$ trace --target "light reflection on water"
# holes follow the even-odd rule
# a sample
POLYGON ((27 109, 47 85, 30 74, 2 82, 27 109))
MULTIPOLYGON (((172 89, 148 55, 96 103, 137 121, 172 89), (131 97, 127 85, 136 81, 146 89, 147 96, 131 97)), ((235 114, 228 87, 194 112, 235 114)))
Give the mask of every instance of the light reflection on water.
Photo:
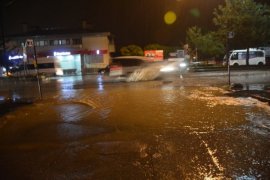
POLYGON ((97 78, 98 89, 99 91, 103 91, 104 89, 104 83, 101 75, 100 74, 97 78))
POLYGON ((246 128, 252 132, 252 133, 261 135, 267 137, 269 137, 270 135, 270 123, 269 119, 265 118, 265 115, 264 115, 260 113, 247 113, 248 115, 247 119, 250 123, 250 124, 243 126, 246 128))
POLYGON ((266 86, 265 84, 246 84, 245 86, 244 84, 243 90, 264 90, 266 86))
MULTIPOLYGON (((56 79, 57 87, 57 88, 60 92, 61 99, 62 98, 66 98, 66 99, 70 98, 74 98, 76 94, 76 91, 74 90, 74 86, 77 82, 81 82, 82 80, 82 76, 70 76, 65 77, 60 77, 56 79)), ((46 87, 44 87, 45 92, 46 91, 46 87)), ((58 91, 54 92, 57 93, 58 93, 58 91)))
MULTIPOLYGON (((254 131, 248 133, 243 127, 247 126, 254 127, 259 125, 247 121, 249 116, 246 112, 252 110, 243 108, 244 101, 236 99, 224 97, 220 88, 207 88, 176 86, 172 83, 166 84, 162 82, 135 83, 103 84, 100 78, 103 87, 99 88, 100 83, 93 87, 76 90, 67 84, 62 86, 67 88, 60 92, 58 97, 48 104, 43 104, 43 108, 47 111, 38 117, 30 111, 23 121, 27 121, 27 118, 46 120, 46 116, 54 121, 56 129, 52 128, 47 132, 59 138, 59 144, 65 142, 83 144, 87 144, 87 148, 80 150, 76 149, 76 153, 71 155, 76 157, 69 161, 73 146, 67 148, 54 167, 64 167, 62 161, 68 162, 69 169, 83 170, 71 163, 75 160, 92 169, 86 169, 102 177, 107 178, 119 175, 119 168, 127 174, 137 174, 139 179, 151 178, 164 179, 226 179, 226 177, 252 177, 257 175, 253 170, 250 175, 244 176, 251 169, 264 170, 263 164, 249 165, 253 162, 261 162, 269 159, 268 147, 269 143, 254 131), (215 164, 216 160, 224 169, 219 169, 215 164), (59 95, 62 99, 58 99, 59 95), (52 109, 51 103, 54 105, 52 109)), ((257 122, 256 113, 251 121, 268 126, 267 121, 257 122)), ((266 113, 261 118, 269 119, 266 113)), ((47 126, 39 126, 45 131, 47 126)), ((47 166, 46 172, 50 170, 47 166)))
POLYGON ((60 112, 61 118, 64 122, 70 123, 74 122, 78 122, 82 120, 84 118, 91 112, 92 108, 84 105, 78 104, 68 104, 64 105, 58 106, 56 110, 59 112, 60 112))

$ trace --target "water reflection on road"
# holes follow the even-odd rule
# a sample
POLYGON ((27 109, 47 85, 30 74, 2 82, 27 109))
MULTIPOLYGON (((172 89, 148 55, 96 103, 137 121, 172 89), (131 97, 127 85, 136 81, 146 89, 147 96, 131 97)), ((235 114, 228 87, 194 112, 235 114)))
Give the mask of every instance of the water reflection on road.
POLYGON ((225 96, 225 89, 219 86, 214 87, 190 85, 185 87, 181 81, 166 82, 160 81, 129 83, 103 83, 101 78, 94 84, 85 84, 80 81, 68 80, 57 85, 48 85, 44 93, 46 99, 29 106, 23 107, 1 117, 0 120, 7 122, 1 127, 0 138, 1 178, 54 179, 208 179, 264 179, 270 176, 270 154, 269 150, 270 140, 269 122, 270 112, 270 107, 252 99, 234 98, 225 96))

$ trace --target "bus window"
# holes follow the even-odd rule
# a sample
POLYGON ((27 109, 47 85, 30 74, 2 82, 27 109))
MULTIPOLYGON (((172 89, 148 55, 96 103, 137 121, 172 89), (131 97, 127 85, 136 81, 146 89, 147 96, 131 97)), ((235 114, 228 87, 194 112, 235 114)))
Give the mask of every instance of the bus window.
POLYGON ((231 60, 238 60, 238 53, 232 53, 231 58, 231 60))
POLYGON ((239 56, 238 59, 241 60, 245 60, 246 58, 246 52, 239 52, 239 56))
POLYGON ((257 57, 264 57, 264 55, 263 51, 257 51, 255 52, 256 56, 257 57))
POLYGON ((250 59, 255 58, 256 58, 256 54, 253 50, 253 52, 249 52, 249 57, 250 59))

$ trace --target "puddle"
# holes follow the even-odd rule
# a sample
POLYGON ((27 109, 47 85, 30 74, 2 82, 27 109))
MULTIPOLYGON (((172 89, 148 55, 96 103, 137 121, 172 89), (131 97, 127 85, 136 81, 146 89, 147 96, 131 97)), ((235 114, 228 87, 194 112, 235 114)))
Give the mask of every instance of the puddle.
POLYGON ((244 128, 245 128, 252 132, 252 133, 261 135, 267 137, 269 137, 270 133, 270 120, 264 116, 260 114, 254 113, 248 113, 248 115, 247 119, 250 123, 249 124, 244 126, 244 128))
POLYGON ((56 107, 56 111, 59 113, 60 113, 61 118, 64 122, 68 122, 68 123, 81 121, 82 119, 86 117, 91 113, 92 109, 92 107, 91 106, 87 106, 83 104, 77 104, 73 103, 75 104, 65 104, 59 105, 56 107))

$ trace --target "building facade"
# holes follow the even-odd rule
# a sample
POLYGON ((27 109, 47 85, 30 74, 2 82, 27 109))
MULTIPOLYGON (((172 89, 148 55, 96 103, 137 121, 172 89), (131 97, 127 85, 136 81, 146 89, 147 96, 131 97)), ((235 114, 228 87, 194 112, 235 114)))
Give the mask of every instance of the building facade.
POLYGON ((29 34, 10 36, 6 44, 7 50, 6 52, 9 60, 21 68, 17 73, 18 74, 24 71, 24 74, 28 74, 34 71, 34 67, 38 67, 39 72, 55 75, 82 75, 96 72, 100 69, 106 67, 110 61, 110 54, 115 51, 114 42, 112 36, 109 32, 99 33, 75 32, 77 33, 49 33, 47 32, 33 35, 29 34))

